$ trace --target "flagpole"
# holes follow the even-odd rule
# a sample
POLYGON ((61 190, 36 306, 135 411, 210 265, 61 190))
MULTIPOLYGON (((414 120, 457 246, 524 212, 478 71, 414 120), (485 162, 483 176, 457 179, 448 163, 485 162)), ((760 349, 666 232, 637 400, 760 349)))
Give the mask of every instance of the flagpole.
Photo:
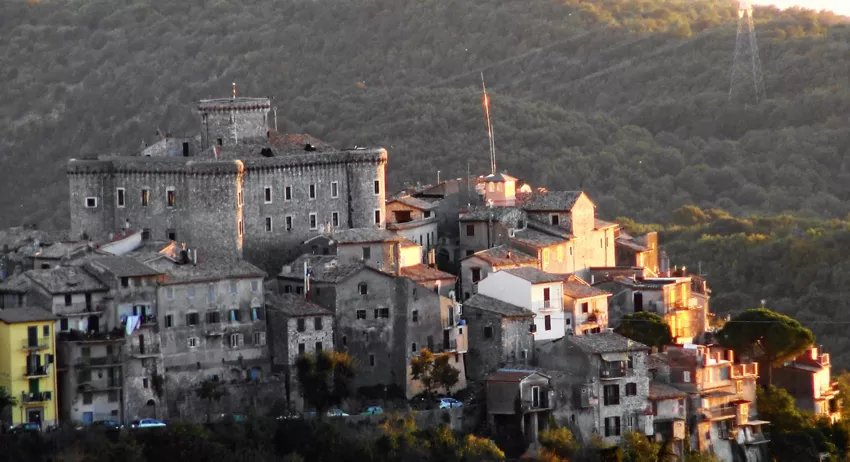
POLYGON ((486 91, 486 87, 484 81, 483 71, 481 75, 483 95, 483 104, 485 111, 488 133, 490 156, 491 174, 495 175, 496 171, 495 158, 495 150, 493 136, 492 125, 489 108, 490 106, 490 101, 486 91))

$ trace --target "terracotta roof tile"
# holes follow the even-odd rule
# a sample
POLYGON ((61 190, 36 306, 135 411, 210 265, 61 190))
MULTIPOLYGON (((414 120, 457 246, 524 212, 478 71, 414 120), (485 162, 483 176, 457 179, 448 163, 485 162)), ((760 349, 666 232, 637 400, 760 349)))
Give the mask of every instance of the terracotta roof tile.
POLYGON ((496 299, 477 293, 462 303, 464 307, 468 307, 475 308, 494 313, 507 317, 534 317, 534 313, 524 308, 496 299))
POLYGON ((4 322, 8 324, 16 323, 43 321, 54 321, 59 319, 58 317, 49 311, 38 307, 19 307, 17 308, 9 308, 0 310, 0 321, 4 322))
POLYGON ((439 270, 424 264, 418 264, 416 265, 408 266, 401 268, 400 275, 418 282, 451 279, 456 281, 456 276, 439 270))
POLYGON ((508 268, 500 270, 535 284, 558 282, 563 281, 564 277, 563 275, 552 274, 541 271, 533 267, 520 267, 516 268, 508 268))
POLYGON ((534 194, 523 201, 522 207, 526 210, 533 211, 570 211, 577 200, 581 195, 583 191, 547 191, 549 192, 534 194))
POLYGON ((505 245, 495 247, 477 252, 463 259, 467 259, 475 257, 482 260, 494 267, 506 266, 537 265, 537 258, 509 247, 505 245))
POLYGON ((668 384, 652 380, 650 383, 649 392, 649 399, 654 400, 677 399, 688 397, 686 393, 668 384))
POLYGON ((292 294, 276 294, 268 292, 265 295, 265 303, 272 309, 289 316, 333 316, 330 311, 310 301, 303 296, 292 294))

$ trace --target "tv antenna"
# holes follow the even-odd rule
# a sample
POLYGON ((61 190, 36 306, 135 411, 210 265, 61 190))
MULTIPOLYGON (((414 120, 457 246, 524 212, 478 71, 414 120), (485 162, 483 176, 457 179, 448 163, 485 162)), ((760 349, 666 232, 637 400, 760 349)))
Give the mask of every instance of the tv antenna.
POLYGON ((745 103, 753 101, 757 104, 766 97, 762 71, 753 19, 753 8, 750 0, 739 0, 738 22, 735 52, 732 65, 729 95, 729 101, 736 99, 745 103))

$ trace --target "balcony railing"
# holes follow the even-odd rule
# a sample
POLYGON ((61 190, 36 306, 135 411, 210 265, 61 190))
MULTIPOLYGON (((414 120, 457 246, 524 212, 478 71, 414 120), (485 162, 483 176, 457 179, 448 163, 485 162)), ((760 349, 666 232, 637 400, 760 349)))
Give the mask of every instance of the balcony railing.
POLYGON ((600 378, 604 380, 607 379, 613 379, 625 377, 629 371, 625 365, 622 366, 613 365, 609 366, 604 366, 600 368, 600 378))
POLYGON ((733 365, 731 371, 731 378, 743 378, 747 377, 752 378, 758 378, 758 363, 751 363, 749 364, 743 364, 733 365))
POLYGON ((45 392, 22 392, 21 403, 32 403, 43 402, 52 400, 52 392, 47 391, 45 392))
POLYGON ((532 302, 532 311, 560 311, 562 308, 562 300, 558 299, 554 299, 552 300, 543 300, 532 302))
POLYGON ((150 344, 148 345, 144 345, 144 347, 140 347, 139 345, 132 345, 130 348, 130 355, 136 357, 155 356, 161 353, 160 345, 156 344, 150 344))
POLYGON ((23 349, 29 351, 48 349, 50 346, 50 338, 40 337, 36 339, 25 339, 23 342, 23 349))
POLYGON ((738 408, 735 406, 726 406, 724 407, 714 407, 704 408, 700 411, 709 419, 732 418, 737 417, 738 408))
POLYGON ((24 378, 31 378, 44 377, 48 376, 48 371, 46 366, 42 366, 36 367, 26 366, 24 373, 24 378))
POLYGON ((542 392, 536 403, 531 400, 523 400, 521 407, 523 412, 528 412, 541 411, 551 409, 551 404, 552 400, 550 400, 548 394, 542 392))
POLYGON ((96 357, 78 357, 75 366, 78 368, 90 368, 107 367, 121 364, 122 360, 119 355, 108 355, 110 356, 96 357))

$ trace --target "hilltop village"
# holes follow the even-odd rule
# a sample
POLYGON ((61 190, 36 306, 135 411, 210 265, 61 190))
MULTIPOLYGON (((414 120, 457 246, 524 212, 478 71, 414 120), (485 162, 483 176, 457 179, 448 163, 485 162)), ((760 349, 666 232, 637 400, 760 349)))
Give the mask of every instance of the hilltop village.
MULTIPOLYGON (((346 352, 356 366, 355 395, 341 408, 355 414, 371 405, 410 400, 431 390, 478 406, 491 434, 532 445, 553 421, 570 429, 578 441, 617 443, 630 431, 658 442, 670 442, 680 460, 687 451, 711 451, 725 460, 753 460, 768 440, 756 406, 760 364, 720 346, 713 337, 719 322, 710 310, 710 281, 670 262, 654 233, 631 237, 616 224, 599 219, 593 199, 581 191, 551 191, 498 171, 387 193, 387 150, 357 147, 341 150, 308 135, 280 133, 269 128, 269 99, 234 97, 198 102, 199 134, 185 138, 164 134, 132 154, 73 159, 68 163, 71 227, 64 234, 23 227, 0 231, 3 246, 0 302, 0 384, 18 401, 0 416, 6 424, 85 425, 109 419, 125 424, 144 419, 203 422, 213 414, 305 413, 315 408, 304 398, 295 368, 298 357, 325 351, 346 352), (670 344, 648 346, 614 332, 621 320, 636 313, 654 313, 670 327, 670 344), (412 367, 427 350, 442 357, 457 373, 447 383, 425 384, 412 367), (198 391, 212 385, 221 390, 214 401, 198 391)), ((790 387, 799 406, 834 421, 841 418, 828 355, 814 347, 772 372, 773 382, 811 385, 790 387)))

